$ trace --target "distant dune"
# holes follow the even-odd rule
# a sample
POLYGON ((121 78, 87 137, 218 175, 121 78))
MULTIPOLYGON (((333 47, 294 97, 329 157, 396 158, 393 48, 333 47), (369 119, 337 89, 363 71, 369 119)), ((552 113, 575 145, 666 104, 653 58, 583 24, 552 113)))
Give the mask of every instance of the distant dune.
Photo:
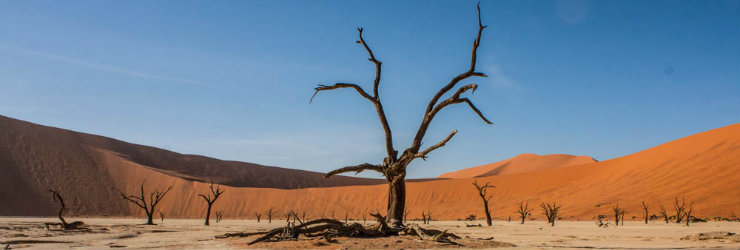
POLYGON ((561 167, 570 166, 597 162, 593 158, 586 156, 576 156, 564 154, 539 155, 535 154, 521 154, 513 158, 493 163, 442 174, 438 178, 451 178, 458 179, 465 178, 484 177, 498 175, 516 174, 561 167))
MULTIPOLYGON (((174 187, 158 208, 170 218, 202 218, 206 204, 196 195, 207 190, 206 180, 215 178, 226 185, 226 193, 214 206, 214 211, 222 211, 225 218, 251 218, 272 208, 278 218, 291 210, 306 212, 308 218, 331 217, 343 218, 345 213, 355 219, 376 209, 383 211, 386 206, 387 185, 366 185, 380 180, 344 177, 322 180, 320 173, 260 166, 255 164, 220 161, 206 157, 183 155, 159 149, 127 143, 107 138, 37 125, 7 118, 0 117, 0 200, 0 215, 53 215, 54 208, 46 188, 57 188, 67 200, 70 214, 86 216, 142 216, 142 212, 123 202, 116 190, 134 191, 145 180, 147 187, 174 187), (260 185, 273 187, 247 187, 256 175, 265 180, 254 180, 260 185)), ((669 208, 674 197, 683 197, 694 202, 696 217, 740 215, 740 123, 694 135, 626 156, 601 162, 570 163, 589 160, 581 157, 560 155, 515 157, 510 166, 490 175, 497 167, 470 174, 482 181, 490 181, 493 185, 492 216, 499 218, 511 217, 518 201, 525 200, 534 208, 541 201, 556 201, 562 204, 561 214, 564 219, 590 219, 598 214, 609 214, 611 205, 618 203, 627 210, 627 218, 640 215, 639 201, 646 200, 655 214, 660 203, 669 208), (537 158, 554 164, 521 164, 521 169, 514 168, 514 162, 540 162, 537 158)), ((481 202, 472 185, 473 178, 455 177, 456 179, 441 179, 407 183, 407 203, 410 218, 419 218, 422 210, 430 210, 435 219, 459 219, 471 214, 482 215, 481 202)), ((542 219, 539 210, 534 210, 534 217, 542 219)))

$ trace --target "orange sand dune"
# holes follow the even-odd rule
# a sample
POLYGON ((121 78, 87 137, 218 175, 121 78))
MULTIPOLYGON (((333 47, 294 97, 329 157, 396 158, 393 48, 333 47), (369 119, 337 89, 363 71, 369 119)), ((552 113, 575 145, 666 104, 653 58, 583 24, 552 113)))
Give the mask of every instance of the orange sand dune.
MULTIPOLYGON (((545 169, 537 171, 479 177, 496 185, 492 202, 493 216, 500 218, 511 217, 518 200, 529 201, 532 208, 538 201, 555 200, 562 204, 561 214, 564 219, 589 219, 598 214, 609 214, 611 205, 618 203, 627 210, 627 218, 640 215, 639 202, 646 199, 654 214, 661 203, 670 209, 670 201, 676 196, 695 201, 696 217, 727 216, 732 212, 740 215, 740 123, 673 141, 644 151, 607 161, 545 169)), ((191 180, 131 159, 130 155, 121 154, 116 147, 85 148, 79 161, 94 162, 95 168, 80 168, 61 148, 81 146, 50 143, 25 144, 29 136, 21 133, 8 138, 5 122, 0 124, 0 161, 4 173, 0 178, 2 184, 0 215, 50 215, 54 212, 50 197, 42 192, 49 186, 60 190, 68 202, 70 214, 94 216, 109 215, 143 215, 139 210, 122 201, 116 190, 134 191, 144 180, 147 186, 173 186, 173 191, 164 199, 159 208, 170 218, 202 218, 206 204, 196 194, 207 190, 206 183, 191 180), (26 161, 23 170, 6 166, 22 155, 26 161), (52 156, 37 155, 39 151, 36 147, 50 147, 46 152, 52 156), (8 142, 17 142, 13 148, 8 154, 8 142), (56 165, 39 159, 57 159, 56 165)), ((253 218, 255 213, 264 213, 272 207, 276 218, 282 217, 290 210, 305 212, 307 217, 316 218, 321 216, 343 218, 346 212, 353 219, 376 209, 383 211, 386 205, 387 185, 361 185, 288 189, 237 187, 226 186, 226 192, 214 206, 214 211, 222 211, 225 218, 253 218)), ((422 210, 431 210, 435 219, 459 219, 471 214, 482 215, 481 202, 472 185, 472 179, 444 179, 421 182, 410 182, 407 186, 407 204, 410 218, 419 218, 422 210)), ((534 217, 543 218, 536 209, 534 217)))
POLYGON ((596 162, 593 158, 586 156, 576 156, 564 154, 536 155, 538 154, 521 154, 513 158, 493 163, 442 174, 437 178, 451 178, 455 179, 481 177, 521 173, 530 172, 552 168, 584 164, 596 162))

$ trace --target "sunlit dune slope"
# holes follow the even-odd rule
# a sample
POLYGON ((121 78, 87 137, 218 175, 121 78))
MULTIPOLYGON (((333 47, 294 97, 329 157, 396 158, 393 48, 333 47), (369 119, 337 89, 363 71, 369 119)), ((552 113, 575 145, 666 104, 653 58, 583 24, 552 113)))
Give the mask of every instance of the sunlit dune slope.
POLYGON ((596 162, 593 158, 586 156, 578 156, 563 154, 538 155, 536 154, 521 154, 513 158, 497 162, 447 173, 440 175, 439 178, 453 178, 455 179, 481 177, 522 173, 554 168, 584 164, 596 162))

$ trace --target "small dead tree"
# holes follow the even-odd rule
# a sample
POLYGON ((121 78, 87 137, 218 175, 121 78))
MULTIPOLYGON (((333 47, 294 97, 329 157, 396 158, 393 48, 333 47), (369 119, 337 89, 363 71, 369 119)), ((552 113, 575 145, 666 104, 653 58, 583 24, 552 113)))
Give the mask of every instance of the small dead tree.
POLYGON ((222 220, 223 212, 221 211, 217 211, 216 213, 215 211, 216 221, 217 223, 221 221, 222 220))
POLYGON ((457 104, 466 104, 487 124, 492 124, 473 103, 470 99, 461 95, 470 92, 474 92, 479 85, 473 83, 460 87, 447 99, 441 99, 444 95, 452 90, 461 82, 472 77, 486 77, 486 74, 476 71, 477 51, 481 41, 481 36, 486 26, 482 25, 479 4, 478 8, 478 29, 477 36, 473 43, 469 68, 456 76, 448 83, 436 92, 429 102, 425 110, 419 127, 409 147, 400 152, 394 148, 392 132, 379 94, 379 89, 381 77, 381 61, 377 59, 363 37, 363 28, 358 28, 359 36, 357 43, 362 45, 369 55, 369 61, 375 64, 375 75, 372 92, 368 93, 360 85, 352 83, 336 83, 332 85, 320 85, 316 87, 310 103, 319 92, 340 89, 353 89, 363 98, 367 100, 374 106, 385 135, 385 147, 386 157, 380 162, 375 164, 367 163, 340 168, 329 172, 324 176, 327 178, 339 174, 351 172, 358 173, 367 170, 377 171, 387 179, 389 190, 387 209, 387 220, 396 231, 403 227, 403 215, 405 208, 406 189, 405 181, 407 166, 415 159, 426 159, 429 153, 445 145, 458 132, 454 129, 446 138, 426 149, 422 149, 422 143, 429 127, 436 115, 445 108, 457 104))
POLYGON ((158 211, 158 212, 160 216, 161 222, 163 222, 165 216, 163 212, 162 211, 158 211))
POLYGON ((268 217, 268 223, 271 223, 272 216, 272 212, 273 210, 271 207, 268 211, 267 215, 268 217))
POLYGON ((676 196, 674 199, 674 208, 676 212, 676 223, 681 223, 685 215, 685 200, 683 197, 679 203, 679 200, 676 196))
POLYGON ((685 211, 685 216, 686 226, 690 226, 689 225, 691 221, 691 214, 693 210, 693 205, 694 203, 693 200, 685 211))
POLYGON ((619 206, 618 202, 612 209, 614 213, 615 219, 615 226, 619 226, 620 219, 623 215, 624 209, 619 207, 619 206))
POLYGON ((255 217, 256 217, 258 223, 259 223, 261 218, 261 214, 259 213, 255 213, 255 217))
POLYGON ((521 219, 521 224, 524 224, 527 216, 531 214, 532 209, 528 207, 528 202, 524 203, 522 199, 519 203, 519 208, 514 212, 518 213, 521 219))
POLYGON ((490 199, 494 196, 488 194, 488 188, 496 188, 488 182, 484 185, 479 185, 476 179, 473 184, 477 190, 479 195, 481 198, 483 202, 484 211, 486 216, 486 222, 488 226, 492 226, 492 220, 489 207, 489 203, 490 199))
POLYGON ((553 203, 547 202, 543 202, 539 204, 543 211, 543 213, 546 217, 548 221, 548 223, 551 223, 551 226, 554 226, 556 218, 557 218, 559 211, 559 210, 561 206, 556 204, 556 202, 551 202, 553 203))
POLYGON ((348 212, 345 212, 345 217, 344 222, 347 223, 348 223, 348 212))
POLYGON ((207 203, 207 207, 204 225, 209 226, 209 222, 212 206, 216 201, 225 191, 225 190, 220 188, 220 186, 216 186, 214 190, 214 184, 212 181, 209 187, 209 189, 210 193, 204 194, 199 194, 198 196, 202 197, 205 201, 207 203))
POLYGON ((645 224, 648 224, 649 222, 649 216, 650 218, 649 211, 649 204, 644 201, 642 201, 642 206, 644 214, 644 220, 645 224))
POLYGON ((156 207, 165 196, 172 188, 172 186, 169 187, 163 192, 156 188, 153 192, 150 192, 148 198, 145 196, 144 187, 144 182, 140 186, 140 192, 137 196, 133 195, 127 195, 120 191, 119 191, 123 199, 139 207, 144 210, 147 216, 147 221, 146 225, 155 225, 152 220, 153 214, 156 207))
POLYGON ((664 205, 660 205, 659 212, 664 219, 665 221, 665 223, 669 223, 669 217, 665 208, 664 205))
POLYGON ((624 208, 621 212, 621 226, 624 226, 624 221, 626 220, 624 218, 625 212, 624 208))
POLYGON ((408 216, 410 212, 410 210, 406 209, 404 213, 404 220, 403 218, 404 224, 407 223, 408 216))
POLYGON ((57 191, 49 189, 48 191, 52 193, 52 196, 55 201, 59 203, 59 209, 57 214, 59 219, 62 223, 45 223, 46 228, 48 229, 50 225, 59 225, 62 230, 69 230, 86 229, 82 227, 84 223, 80 221, 76 221, 71 223, 67 223, 63 216, 64 211, 66 210, 66 206, 61 195, 57 191))

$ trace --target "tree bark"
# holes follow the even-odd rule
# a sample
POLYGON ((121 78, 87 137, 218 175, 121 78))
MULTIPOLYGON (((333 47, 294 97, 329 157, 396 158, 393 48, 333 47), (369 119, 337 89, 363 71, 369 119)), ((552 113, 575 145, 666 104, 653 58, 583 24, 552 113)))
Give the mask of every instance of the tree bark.
POLYGON ((152 215, 153 213, 148 212, 146 213, 148 218, 147 219, 147 223, 145 224, 150 225, 154 225, 153 220, 153 215, 152 215))
POLYGON ((398 227, 402 226, 403 221, 403 217, 405 206, 405 199, 406 191, 405 182, 404 178, 399 180, 389 182, 389 197, 388 202, 387 221, 391 227, 398 227))
POLYGON ((488 204, 488 201, 484 199, 483 202, 484 202, 484 206, 486 218, 486 221, 488 226, 492 226, 492 220, 488 204))
POLYGON ((208 203, 206 214, 205 221, 205 225, 208 226, 209 226, 209 222, 211 211, 212 203, 208 203))

